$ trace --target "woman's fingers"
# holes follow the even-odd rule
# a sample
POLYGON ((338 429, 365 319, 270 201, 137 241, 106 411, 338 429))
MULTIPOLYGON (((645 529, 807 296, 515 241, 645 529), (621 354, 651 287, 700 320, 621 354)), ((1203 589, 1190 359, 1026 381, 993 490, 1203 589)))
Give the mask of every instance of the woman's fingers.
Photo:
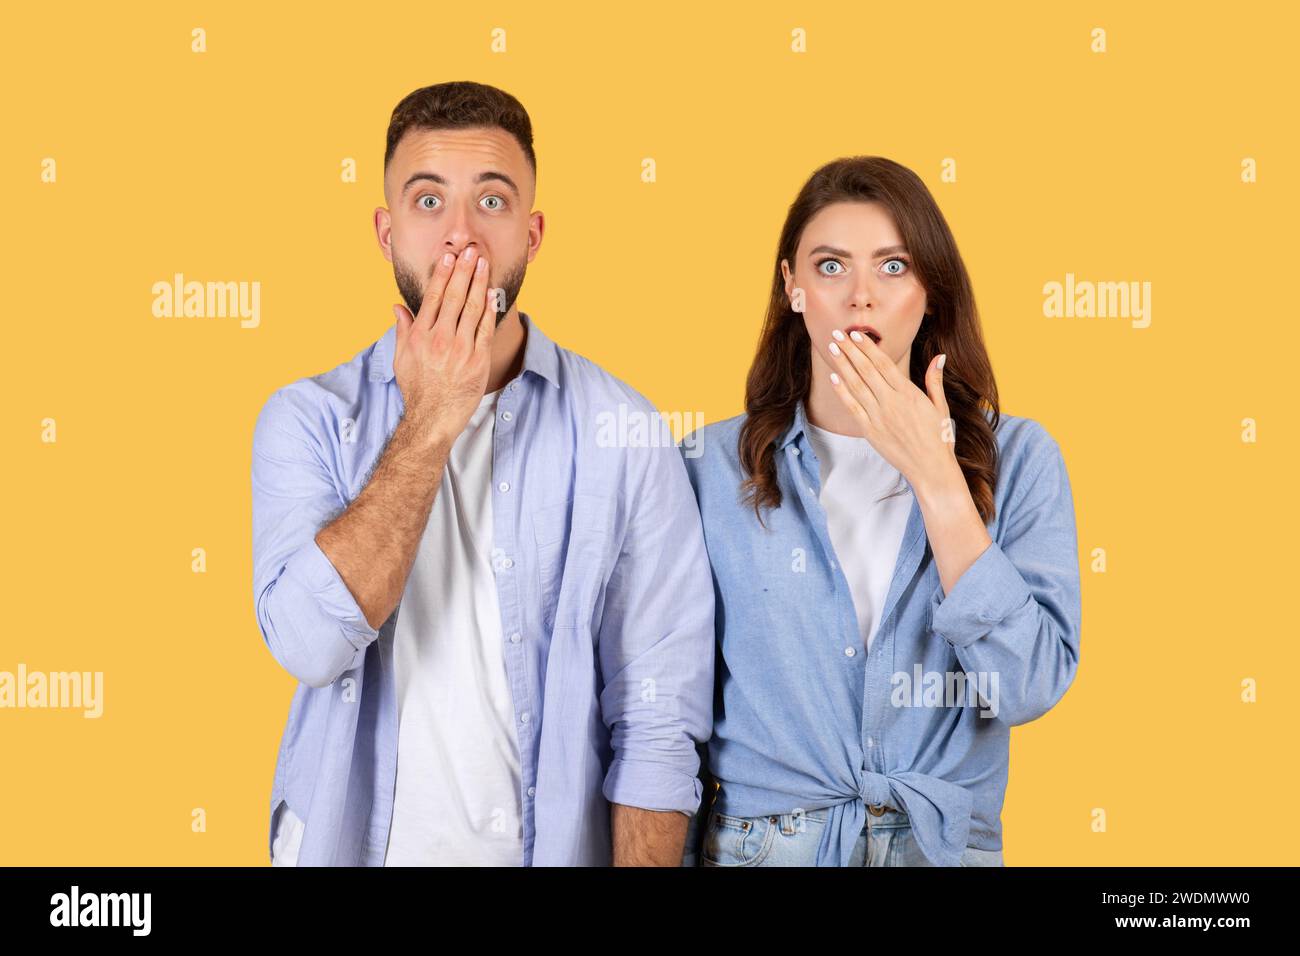
MULTIPOLYGON (((861 374, 837 342, 832 341, 829 345, 829 360, 836 372, 839 382, 832 380, 832 384, 845 389, 862 407, 871 421, 877 421, 880 413, 880 404, 876 393, 868 382, 864 380, 861 374)), ((879 387, 886 388, 882 381, 879 387)))
POLYGON ((886 384, 895 390, 903 390, 906 385, 910 383, 904 377, 895 364, 871 338, 855 330, 849 334, 850 341, 856 345, 863 358, 870 362, 886 384))
POLYGON ((943 386, 943 370, 947 355, 941 354, 935 358, 927 372, 925 379, 928 396, 939 413, 941 420, 941 437, 946 443, 955 444, 955 424, 951 418, 949 408, 943 386))
POLYGON ((869 430, 872 424, 871 416, 857 396, 851 391, 843 378, 836 372, 832 372, 830 378, 834 392, 859 423, 863 430, 864 434, 869 430))
POLYGON ((844 357, 845 361, 872 393, 878 401, 886 401, 894 389, 884 378, 872 362, 849 340, 838 329, 831 334, 838 340, 830 344, 833 355, 837 351, 844 357))

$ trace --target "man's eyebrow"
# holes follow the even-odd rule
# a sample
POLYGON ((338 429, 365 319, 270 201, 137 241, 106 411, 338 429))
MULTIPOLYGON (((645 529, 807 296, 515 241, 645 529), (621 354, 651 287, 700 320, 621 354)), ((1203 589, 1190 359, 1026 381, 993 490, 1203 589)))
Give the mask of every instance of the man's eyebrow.
MULTIPOLYGON (((403 197, 414 184, 420 181, 431 181, 440 185, 448 185, 447 179, 436 173, 425 171, 418 171, 410 176, 402 188, 403 197)), ((509 176, 499 171, 483 171, 475 180, 475 184, 487 181, 500 181, 510 188, 517 198, 520 190, 509 176)))
MULTIPOLYGON (((823 252, 842 258, 852 258, 852 253, 832 246, 821 245, 811 250, 809 254, 811 256, 823 252)), ((874 252, 872 258, 878 258, 890 254, 907 252, 905 246, 899 245, 881 247, 874 252)))

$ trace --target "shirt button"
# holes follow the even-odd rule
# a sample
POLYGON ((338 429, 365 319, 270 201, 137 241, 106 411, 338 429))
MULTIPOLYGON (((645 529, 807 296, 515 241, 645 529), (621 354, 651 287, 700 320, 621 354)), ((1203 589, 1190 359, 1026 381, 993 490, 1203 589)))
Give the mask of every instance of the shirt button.
POLYGON ((793 455, 798 456, 800 453, 798 448, 790 445, 790 450, 793 455))
POLYGON ((527 712, 525 712, 520 715, 520 719, 522 723, 528 723, 530 719, 530 714, 527 712))
POLYGON ((501 412, 501 418, 505 421, 511 421, 513 417, 512 413, 508 410, 506 410, 501 412))
POLYGON ((508 492, 510 485, 507 481, 501 481, 498 486, 499 491, 503 493, 508 492))
POLYGON ((519 632, 515 632, 511 634, 509 639, 511 643, 518 644, 521 640, 521 636, 519 632))
MULTIPOLYGON (((509 391, 513 392, 517 390, 518 386, 518 381, 514 382, 511 382, 509 386, 509 391)), ((531 787, 530 792, 531 794, 531 787)))
POLYGON ((857 650, 851 646, 845 648, 845 652, 846 656, 851 657, 855 656, 857 650))
POLYGON ((866 744, 869 750, 871 748, 874 746, 874 739, 869 736, 866 741, 866 744))
POLYGON ((535 787, 531 786, 527 789, 527 793, 529 797, 533 797, 535 794, 535 787))
POLYGON ((513 568, 513 560, 508 557, 503 558, 501 563, 503 568, 508 569, 513 568))

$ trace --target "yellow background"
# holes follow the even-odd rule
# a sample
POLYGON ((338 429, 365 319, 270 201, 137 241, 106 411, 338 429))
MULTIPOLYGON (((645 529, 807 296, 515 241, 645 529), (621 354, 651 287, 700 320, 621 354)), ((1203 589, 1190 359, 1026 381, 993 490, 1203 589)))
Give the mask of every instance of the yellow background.
POLYGON ((1283 5, 985 4, 651 4, 561 12, 538 4, 157 4, 16 6, 0 36, 6 119, 0 173, 6 214, 3 402, 6 624, 0 636, 0 670, 103 670, 105 712, 0 709, 0 864, 266 864, 270 785, 294 683, 264 647, 252 606, 249 460, 254 417, 276 387, 345 362, 385 332, 399 296, 372 229, 390 109, 412 88, 455 78, 493 83, 519 96, 534 121, 545 238, 519 301, 551 337, 622 377, 666 411, 702 411, 707 422, 739 414, 783 215, 813 169, 843 154, 884 154, 918 171, 948 218, 973 279, 1005 412, 1039 420, 1062 445, 1076 498, 1084 598, 1080 673, 1065 699, 1041 721, 1015 729, 1004 821, 1006 864, 1294 864, 1296 595, 1295 418, 1296 23, 1283 5), (261 282, 261 321, 153 318, 151 285, 179 271, 192 280, 261 282), (1042 286, 1070 272, 1081 280, 1151 282, 1152 321, 1044 318, 1042 286), (359 183, 340 182, 343 158, 357 159, 359 183), (1241 183, 1242 158, 1258 161, 1258 183, 1241 183), (43 158, 57 160, 57 184, 39 181, 43 158), (507 30, 507 53, 490 52, 492 28, 507 30), (657 183, 640 182, 642 158, 657 160, 657 183), (207 30, 207 53, 191 53, 192 28, 207 30), (193 547, 207 549, 207 573, 191 572, 193 547), (40 441, 43 418, 57 420, 57 444, 40 441), (807 30, 807 53, 789 52, 795 27, 807 30), (1090 571, 1091 549, 1105 548, 1107 573, 1090 571), (1090 52, 1094 27, 1106 29, 1108 52, 1090 52), (939 182, 943 159, 956 160, 957 183, 939 182), (1245 417, 1258 421, 1258 443, 1240 440, 1245 417), (1244 678, 1258 681, 1258 702, 1241 702, 1244 678), (191 832, 193 809, 206 810, 207 832, 191 832), (1093 809, 1106 810, 1106 832, 1092 831, 1093 809))

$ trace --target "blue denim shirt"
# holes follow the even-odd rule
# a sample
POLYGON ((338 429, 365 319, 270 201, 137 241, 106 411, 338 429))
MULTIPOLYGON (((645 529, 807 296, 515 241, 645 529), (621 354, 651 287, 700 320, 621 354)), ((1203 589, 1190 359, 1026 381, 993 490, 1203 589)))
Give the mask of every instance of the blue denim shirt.
MULTIPOLYGON (((515 713, 521 764, 524 865, 607 865, 611 862, 610 803, 693 814, 700 805, 699 750, 710 733, 714 673, 712 588, 699 516, 678 448, 634 432, 619 442, 608 418, 658 415, 644 396, 581 356, 556 346, 525 313, 524 367, 499 396, 493 442, 493 561, 504 639, 502 650, 515 713)), ((369 625, 343 580, 313 537, 360 493, 405 407, 394 375, 395 325, 348 363, 274 391, 262 408, 254 428, 252 462, 253 594, 259 628, 274 659, 298 680, 280 747, 271 792, 271 824, 282 801, 305 822, 298 865, 383 865, 393 807, 399 729, 392 642, 400 605, 377 632, 369 625)))
POLYGON ((696 433, 703 454, 685 461, 700 507, 715 584, 718 665, 713 737, 708 746, 708 772, 721 784, 713 809, 733 816, 752 817, 830 808, 818 852, 818 865, 846 865, 870 805, 888 805, 907 812, 919 848, 934 865, 956 866, 965 848, 1002 849, 1000 816, 1007 780, 1010 728, 1042 716, 1062 697, 1074 678, 1078 662, 1081 602, 1075 518, 1067 473, 1057 442, 1035 421, 1002 414, 996 433, 1000 456, 995 492, 996 514, 988 528, 992 542, 945 596, 915 496, 871 651, 863 649, 850 588, 833 550, 821 504, 819 462, 805 432, 806 412, 801 403, 789 428, 777 442, 776 466, 783 505, 765 512, 766 532, 738 493, 742 481, 737 442, 744 415, 710 425, 696 433))

